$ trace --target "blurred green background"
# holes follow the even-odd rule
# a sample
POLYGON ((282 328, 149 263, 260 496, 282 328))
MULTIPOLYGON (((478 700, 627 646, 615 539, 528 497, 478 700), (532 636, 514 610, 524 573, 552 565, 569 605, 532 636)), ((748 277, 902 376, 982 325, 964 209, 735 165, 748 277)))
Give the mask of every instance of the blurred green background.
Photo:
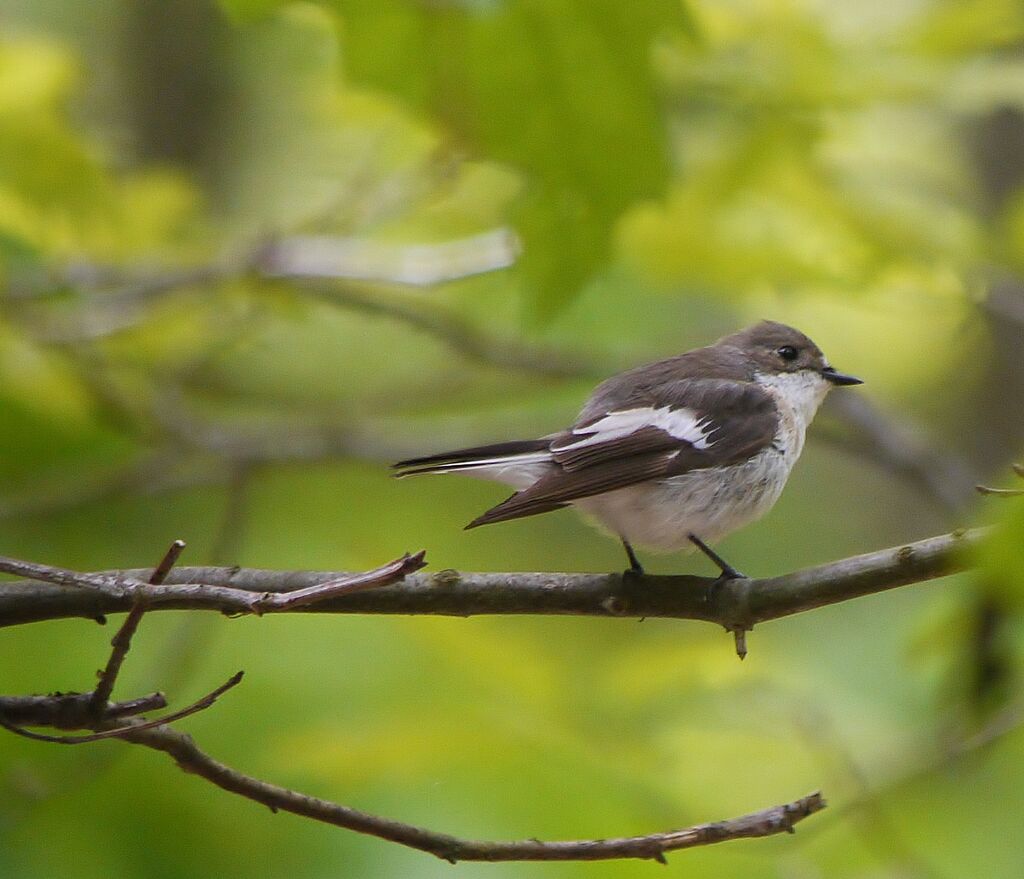
MULTIPOLYGON (((174 537, 190 542, 184 563, 362 570, 421 547, 436 570, 619 570, 622 550, 567 512, 464 533, 461 525, 504 496, 502 487, 457 478, 392 481, 385 464, 412 453, 552 431, 565 425, 600 376, 706 342, 762 316, 795 323, 866 386, 830 401, 776 511, 720 547, 742 571, 767 575, 980 522, 996 524, 975 573, 830 607, 756 629, 742 665, 724 633, 699 623, 578 619, 220 618, 162 612, 146 619, 118 689, 123 697, 161 688, 180 705, 244 667, 247 680, 215 708, 181 724, 216 758, 275 783, 463 836, 565 838, 636 834, 746 813, 823 788, 832 806, 788 836, 673 854, 668 873, 714 877, 1018 877, 1024 867, 1024 711, 1021 700, 1024 501, 974 498, 978 478, 1011 487, 1024 444, 1024 7, 1015 0, 417 0, 92 0, 1 0, 0 38, 0 551, 84 570, 154 564, 174 537)), ((163 756, 114 742, 64 749, 0 737, 0 875, 7 877, 223 877, 648 876, 651 863, 460 865, 258 807, 181 773, 163 756)), ((88 689, 113 629, 72 620, 2 630, 0 692, 88 689)), ((700 558, 646 558, 651 571, 709 570, 700 558)))

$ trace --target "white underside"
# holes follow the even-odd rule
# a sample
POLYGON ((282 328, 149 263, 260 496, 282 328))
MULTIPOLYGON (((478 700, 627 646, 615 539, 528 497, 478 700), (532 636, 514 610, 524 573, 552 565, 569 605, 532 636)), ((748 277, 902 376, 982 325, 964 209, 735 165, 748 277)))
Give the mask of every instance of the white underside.
POLYGON ((791 468, 788 457, 770 448, 742 464, 711 470, 698 470, 668 479, 643 483, 575 501, 574 505, 611 534, 625 539, 635 546, 662 552, 694 549, 688 535, 694 534, 709 544, 763 516, 774 504, 782 491, 791 468))

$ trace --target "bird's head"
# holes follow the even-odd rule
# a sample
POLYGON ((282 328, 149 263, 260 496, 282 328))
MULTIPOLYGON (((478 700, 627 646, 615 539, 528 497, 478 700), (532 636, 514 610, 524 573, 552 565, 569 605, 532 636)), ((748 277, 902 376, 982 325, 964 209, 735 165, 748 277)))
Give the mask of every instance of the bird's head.
POLYGON ((861 384, 862 380, 851 375, 839 372, 830 364, 818 346, 805 334, 794 328, 781 323, 766 320, 722 339, 717 344, 739 349, 753 367, 756 374, 764 377, 796 375, 809 379, 824 380, 824 391, 830 386, 845 386, 861 384))

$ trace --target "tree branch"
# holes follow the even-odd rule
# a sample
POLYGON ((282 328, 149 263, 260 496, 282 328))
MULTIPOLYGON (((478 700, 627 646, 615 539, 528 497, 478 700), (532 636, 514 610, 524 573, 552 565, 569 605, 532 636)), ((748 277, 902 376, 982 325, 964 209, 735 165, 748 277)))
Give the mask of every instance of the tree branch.
MULTIPOLYGON (((204 753, 190 737, 156 721, 137 721, 122 727, 72 739, 77 743, 110 736, 168 754, 184 772, 198 776, 221 788, 266 806, 275 812, 285 811, 321 822, 373 836, 423 851, 454 863, 461 860, 484 861, 522 861, 593 860, 631 858, 652 859, 664 862, 666 852, 732 840, 792 832, 795 824, 826 806, 821 793, 814 793, 792 802, 736 818, 672 831, 632 837, 548 842, 537 840, 502 842, 467 840, 390 819, 290 790, 238 772, 204 753)), ((60 716, 53 709, 66 696, 43 697, 0 697, 0 725, 10 728, 15 717, 23 725, 43 725, 61 716, 64 723, 75 723, 70 713, 78 707, 78 722, 84 728, 98 728, 87 701, 65 703, 60 716)), ((70 738, 27 733, 32 739, 65 742, 70 738)), ((234 678, 202 701, 205 705, 238 680, 234 678)), ((13 729, 23 735, 28 731, 13 729)))
POLYGON ((938 451, 906 420, 899 420, 884 412, 868 397, 862 394, 834 394, 827 398, 823 412, 831 414, 839 424, 831 425, 827 422, 814 426, 817 438, 872 462, 914 487, 945 511, 954 513, 963 509, 971 499, 976 476, 967 462, 953 455, 938 451))
MULTIPOLYGON (((553 614, 690 619, 713 622, 732 630, 748 630, 755 624, 849 599, 939 577, 966 569, 970 565, 967 551, 980 541, 983 531, 959 531, 770 578, 734 580, 722 584, 711 578, 685 575, 628 577, 618 574, 527 573, 461 573, 449 570, 409 576, 409 567, 394 575, 397 582, 337 597, 323 593, 315 603, 269 607, 265 596, 332 584, 352 575, 339 572, 284 571, 215 567, 175 568, 160 587, 144 583, 151 571, 144 569, 87 574, 0 556, 0 571, 40 581, 0 584, 0 627, 68 617, 98 618, 106 614, 129 610, 137 596, 146 600, 147 610, 184 609, 215 611, 231 615, 278 611, 468 616, 480 614, 553 614)), ((405 565, 422 567, 421 556, 406 556, 405 565)))
POLYGON ((823 797, 817 792, 794 801, 737 818, 678 830, 635 837, 547 842, 536 840, 501 842, 466 840, 407 824, 299 793, 239 773, 202 752, 188 736, 164 727, 123 735, 125 740, 168 753, 185 772, 198 775, 224 789, 256 801, 275 811, 281 810, 390 841, 433 854, 452 863, 459 861, 519 861, 596 860, 630 858, 654 859, 663 862, 666 852, 735 839, 766 836, 792 831, 795 823, 826 807, 823 797))
POLYGON ((581 377, 600 379, 608 370, 593 362, 588 362, 580 353, 570 354, 558 350, 532 346, 520 339, 507 339, 479 329, 455 311, 441 306, 434 302, 396 293, 388 296, 353 285, 298 280, 294 282, 307 294, 352 310, 387 317, 433 337, 468 359, 477 363, 500 368, 519 370, 554 379, 581 377))
MULTIPOLYGON (((189 568, 168 570, 161 586, 145 582, 142 578, 160 579, 144 570, 88 574, 0 557, 0 571, 29 576, 40 582, 8 584, 0 589, 0 624, 130 609, 145 601, 146 610, 175 607, 257 614, 270 611, 319 610, 342 612, 468 614, 479 613, 564 613, 623 616, 657 616, 707 620, 741 632, 758 623, 863 595, 937 577, 967 568, 966 551, 981 539, 981 530, 948 534, 768 579, 718 582, 709 578, 571 574, 460 574, 451 570, 425 576, 412 573, 424 564, 422 553, 402 558, 363 575, 328 572, 276 572, 227 568, 189 568), (35 617, 25 615, 35 605, 35 617)), ((619 858, 664 859, 668 851, 734 839, 791 831, 796 822, 825 807, 820 793, 735 819, 642 836, 595 840, 492 842, 460 839, 309 796, 239 773, 202 752, 191 738, 165 725, 210 705, 219 693, 238 682, 238 676, 193 706, 157 721, 131 720, 116 726, 109 720, 97 720, 88 701, 65 704, 62 716, 38 696, 35 702, 0 700, 0 725, 26 735, 12 723, 34 724, 33 708, 50 720, 58 716, 66 727, 73 719, 67 713, 77 705, 83 709, 82 727, 100 730, 90 737, 27 735, 47 741, 81 742, 110 736, 167 753, 183 770, 264 805, 422 850, 451 861, 593 860, 619 858)))
MULTIPOLYGON (((69 745, 83 744, 111 738, 126 738, 129 732, 135 733, 163 726, 205 710, 213 705, 224 693, 238 685, 243 677, 243 672, 239 671, 221 685, 186 707, 182 709, 149 721, 136 721, 124 726, 105 728, 93 734, 77 736, 55 736, 36 733, 22 728, 25 724, 16 724, 9 720, 0 700, 0 726, 17 735, 37 741, 69 745)), ((34 721, 30 719, 28 725, 35 725, 34 721)), ((89 710, 95 712, 91 703, 89 710)))
MULTIPOLYGON (((0 696, 0 713, 8 723, 20 726, 46 726, 61 729, 79 729, 86 725, 91 714, 91 693, 59 693, 48 695, 17 696, 0 696)), ((131 700, 107 704, 103 716, 109 720, 134 716, 150 711, 165 708, 167 704, 164 694, 157 692, 131 700)))
MULTIPOLYGON (((160 693, 112 706, 104 699, 97 710, 96 694, 0 697, 0 726, 20 736, 44 743, 81 744, 114 738, 167 753, 182 770, 263 805, 428 852, 453 863, 462 860, 487 861, 550 861, 637 858, 666 862, 666 852, 724 841, 792 832, 796 823, 826 806, 819 792, 794 801, 737 818, 666 832, 631 837, 545 842, 533 839, 511 842, 465 840, 310 796, 245 775, 210 757, 188 736, 167 725, 212 706, 219 696, 241 682, 241 672, 190 706, 151 721, 136 717, 142 710, 165 705, 160 693), (49 735, 24 728, 39 725, 95 730, 86 735, 49 735)), ((112 654, 96 691, 109 694, 141 614, 151 608, 153 600, 173 587, 165 584, 185 543, 176 540, 159 566, 153 572, 91 575, 9 559, 3 561, 3 570, 24 573, 90 597, 109 595, 131 603, 128 617, 112 643, 112 654)), ((335 576, 287 592, 249 591, 228 586, 199 588, 218 589, 221 600, 229 596, 253 613, 299 609, 377 591, 419 569, 424 563, 422 553, 408 555, 366 573, 335 576)), ((234 569, 198 569, 230 572, 234 569)))

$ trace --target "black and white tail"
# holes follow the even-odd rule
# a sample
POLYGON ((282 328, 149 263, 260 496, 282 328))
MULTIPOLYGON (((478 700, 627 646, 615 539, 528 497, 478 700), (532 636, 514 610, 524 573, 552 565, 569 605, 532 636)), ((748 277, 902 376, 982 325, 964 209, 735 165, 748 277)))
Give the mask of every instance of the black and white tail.
POLYGON ((400 461, 392 466, 396 477, 437 473, 465 472, 469 475, 477 475, 515 485, 532 483, 538 476, 538 470, 553 459, 549 447, 550 439, 513 441, 463 449, 400 461))

